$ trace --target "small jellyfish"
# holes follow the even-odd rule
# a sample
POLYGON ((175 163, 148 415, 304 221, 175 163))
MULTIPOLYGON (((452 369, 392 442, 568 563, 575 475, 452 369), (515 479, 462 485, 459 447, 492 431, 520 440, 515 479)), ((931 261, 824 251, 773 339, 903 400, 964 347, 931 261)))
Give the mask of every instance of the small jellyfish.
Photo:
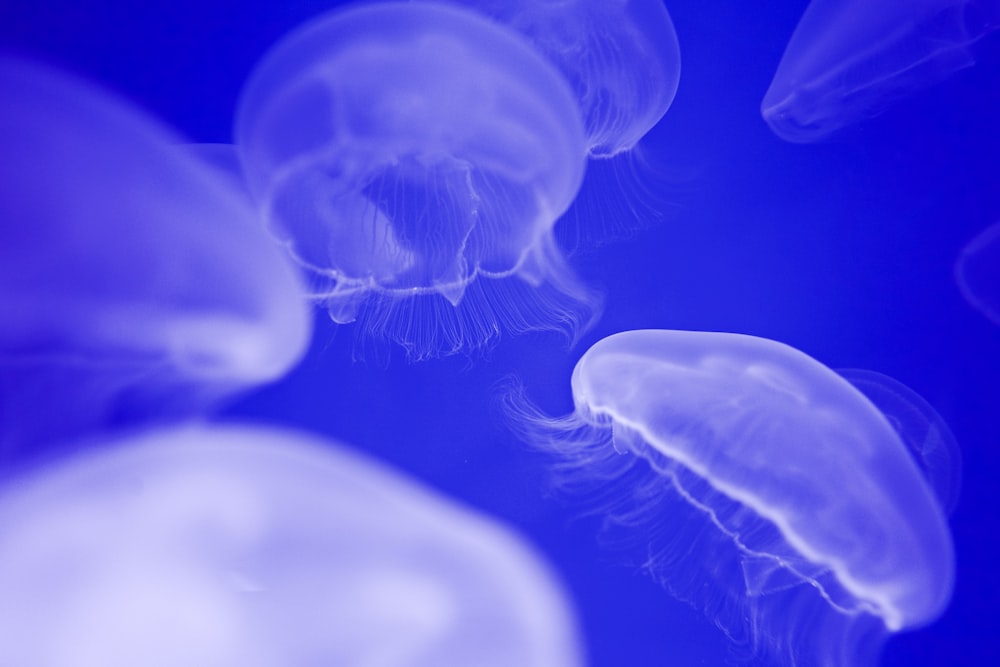
POLYGON ((491 521, 335 444, 292 432, 228 424, 167 429, 86 448, 86 454, 6 481, 0 504, 0 664, 22 667, 122 667, 344 665, 391 667, 575 667, 581 664, 577 637, 565 597, 547 567, 520 539, 491 521))
POLYGON ((324 15, 281 41, 254 71, 243 92, 236 119, 236 141, 250 188, 269 226, 313 280, 315 294, 338 323, 354 322, 362 340, 396 342, 416 359, 483 347, 503 331, 560 330, 575 333, 595 316, 595 297, 576 282, 555 243, 551 227, 573 200, 583 177, 586 158, 582 122, 571 91, 556 69, 515 34, 468 11, 442 5, 389 2, 357 7, 324 15))
POLYGON ((583 116, 588 154, 595 158, 608 158, 630 150, 666 113, 676 94, 680 72, 680 54, 676 33, 670 16, 661 0, 449 0, 455 4, 469 6, 522 34, 559 69, 571 86, 583 116))
POLYGON ((837 373, 846 379, 879 409, 908 448, 947 515, 951 515, 958 503, 962 484, 962 462, 961 453, 954 435, 944 420, 925 399, 898 380, 874 371, 862 369, 838 369, 837 373))
POLYGON ((260 225, 252 207, 209 169, 182 153, 178 137, 125 102, 87 83, 42 66, 13 59, 1 59, 0 70, 0 289, 0 451, 76 433, 98 424, 150 412, 201 409, 223 395, 282 376, 304 354, 312 325, 296 270, 260 225))
POLYGON ((958 70, 975 64, 969 47, 982 36, 1000 27, 1000 1, 986 0, 812 0, 795 30, 760 106, 764 119, 778 136, 793 143, 817 141, 846 126, 876 114, 913 91, 941 81, 958 70))
POLYGON ((601 498, 616 498, 603 508, 607 529, 638 545, 641 566, 679 598, 699 607, 738 643, 782 664, 858 666, 874 661, 885 634, 927 624, 940 615, 949 602, 955 574, 952 544, 944 513, 905 444, 881 412, 846 380, 801 352, 776 342, 738 334, 668 331, 631 331, 607 337, 591 347, 578 363, 571 379, 576 412, 561 418, 547 418, 513 391, 505 404, 519 435, 556 455, 572 486, 598 485, 601 498))
POLYGON ((969 242, 960 253, 955 266, 955 280, 962 295, 970 305, 995 324, 1000 325, 1000 221, 989 226, 969 242))

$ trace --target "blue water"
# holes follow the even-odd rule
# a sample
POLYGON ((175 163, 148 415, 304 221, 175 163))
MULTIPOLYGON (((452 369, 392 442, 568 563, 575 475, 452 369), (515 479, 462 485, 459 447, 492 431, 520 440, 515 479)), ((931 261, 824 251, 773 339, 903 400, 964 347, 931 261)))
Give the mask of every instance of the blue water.
MULTIPOLYGON (((325 312, 317 313, 313 344, 303 362, 283 380, 253 392, 227 408, 225 414, 303 428, 348 442, 515 528, 537 546, 562 576, 578 614, 589 662, 594 667, 725 664, 731 648, 710 621, 669 594, 597 541, 598 523, 552 495, 544 458, 515 442, 498 420, 493 403, 497 381, 516 372, 542 408, 555 415, 572 411, 569 377, 579 356, 598 339, 623 330, 649 328, 736 332, 782 341, 831 367, 872 369, 901 381, 933 405, 956 436, 964 462, 964 485, 951 521, 958 571, 952 604, 935 624, 890 638, 880 665, 986 664, 1000 652, 993 628, 996 602, 1000 602, 998 491, 1000 428, 1000 328, 966 302, 954 281, 954 264, 965 244, 1000 217, 1000 130, 1000 35, 987 36, 971 48, 977 62, 816 144, 791 144, 774 136, 758 109, 805 2, 770 3, 766 10, 752 3, 675 0, 668 5, 680 43, 682 71, 673 107, 642 143, 642 154, 655 175, 656 193, 627 196, 646 224, 629 234, 601 207, 577 209, 574 214, 608 230, 600 243, 583 243, 568 259, 581 280, 605 291, 603 316, 571 349, 559 335, 544 333, 504 337, 489 353, 408 364, 400 352, 383 364, 353 362, 357 341, 351 325, 335 325, 325 312)), ((329 2, 242 3, 180 1, 164 7, 127 7, 105 0, 49 2, 0 7, 0 45, 91 78, 117 90, 197 142, 228 142, 240 87, 266 49, 293 28, 332 6, 329 2)))

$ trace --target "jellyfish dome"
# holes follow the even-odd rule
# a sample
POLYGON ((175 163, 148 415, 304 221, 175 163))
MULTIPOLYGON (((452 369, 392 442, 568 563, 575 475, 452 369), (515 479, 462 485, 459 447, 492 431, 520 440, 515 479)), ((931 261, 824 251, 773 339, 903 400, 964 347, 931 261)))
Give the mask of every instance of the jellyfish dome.
POLYGON ((28 667, 171 667, 182 665, 277 667, 289 665, 367 665, 385 667, 437 667, 468 664, 484 667, 574 667, 581 664, 573 624, 560 587, 532 550, 505 528, 333 443, 292 432, 248 426, 226 425, 168 429, 88 447, 85 455, 5 481, 0 503, 0 664, 28 667))
POLYGON ((583 177, 585 161, 583 126, 572 92, 557 70, 518 35, 471 12, 437 4, 387 2, 328 13, 285 38, 263 59, 246 84, 236 116, 236 142, 250 187, 270 228, 312 279, 316 295, 338 323, 357 322, 360 335, 400 343, 416 359, 481 346, 503 330, 576 330, 593 315, 593 296, 576 283, 555 244, 551 227, 573 200, 583 177))
POLYGON ((949 603, 954 577, 954 555, 944 512, 908 448, 883 414, 846 380, 803 353, 774 341, 737 334, 648 330, 620 333, 599 341, 579 360, 572 377, 575 413, 555 420, 510 401, 522 433, 570 462, 573 472, 611 486, 621 484, 619 500, 607 509, 641 546, 644 567, 680 598, 700 607, 735 639, 784 663, 800 665, 860 665, 873 660, 885 634, 926 624, 938 617, 949 603))
POLYGON ((7 58, 0 60, 0 212, 0 406, 0 444, 33 439, 43 431, 70 434, 105 417, 118 396, 129 387, 159 406, 173 401, 201 409, 206 400, 282 376, 303 354, 311 331, 311 321, 294 268, 259 223, 251 205, 211 171, 179 149, 182 139, 123 101, 87 83, 39 65, 7 58))
POLYGON ((812 0, 794 31, 760 107, 763 117, 777 136, 792 142, 819 141, 844 127, 877 114, 910 93, 943 80, 955 72, 976 63, 970 48, 978 39, 1000 27, 1000 4, 993 0, 912 0, 904 3, 893 0, 812 0))
POLYGON ((631 149, 666 113, 676 94, 680 72, 680 54, 676 33, 670 16, 661 0, 450 0, 455 3, 471 7, 522 34, 561 71, 571 85, 584 119, 588 154, 595 158, 609 158, 631 149))

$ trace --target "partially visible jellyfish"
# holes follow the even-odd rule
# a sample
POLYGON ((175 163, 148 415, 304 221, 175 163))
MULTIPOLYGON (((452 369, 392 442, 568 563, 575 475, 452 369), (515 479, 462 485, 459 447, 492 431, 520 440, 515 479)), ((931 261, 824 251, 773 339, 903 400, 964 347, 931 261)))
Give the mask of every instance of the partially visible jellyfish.
POLYGON ((122 100, 52 69, 12 59, 1 59, 0 72, 0 282, 0 450, 78 433, 95 425, 152 412, 200 410, 233 391, 280 377, 303 355, 312 325, 298 276, 282 251, 260 227, 254 210, 221 179, 178 149, 178 137, 122 100))
POLYGON ((969 242, 962 250, 955 265, 955 279, 962 295, 969 304, 995 324, 1000 325, 1000 221, 989 226, 969 242))
POLYGON ((944 512, 903 441, 876 406, 840 376, 799 351, 774 341, 736 334, 648 330, 620 333, 599 341, 580 359, 571 378, 576 412, 561 418, 546 417, 514 391, 506 396, 513 425, 524 439, 556 455, 570 486, 591 490, 604 500, 605 529, 636 545, 642 567, 678 597, 703 610, 746 652, 790 665, 859 666, 874 661, 886 634, 927 624, 937 618, 949 603, 954 579, 954 554, 944 512))
POLYGON ((563 593, 550 572, 522 541, 491 521, 337 445, 292 432, 229 424, 165 430, 87 448, 87 454, 6 482, 0 502, 0 664, 22 667, 122 667, 344 665, 391 667, 574 667, 581 664, 576 633, 563 593))
POLYGON ((812 0, 795 30, 761 104, 763 118, 780 138, 797 143, 821 140, 841 128, 881 112, 898 99, 918 89, 939 82, 956 71, 975 64, 969 47, 988 32, 1000 29, 1000 2, 991 0, 812 0))
POLYGON ((680 75, 680 51, 672 20, 662 0, 447 0, 452 3, 470 7, 525 36, 533 46, 557 67, 570 84, 584 120, 588 156, 592 158, 578 197, 554 230, 561 247, 569 253, 633 235, 636 231, 659 221, 670 206, 669 191, 672 184, 658 164, 660 156, 640 141, 661 120, 675 99, 680 75))
POLYGON ((416 359, 483 347, 504 331, 560 330, 575 334, 596 315, 596 297, 577 283, 555 244, 551 227, 573 200, 583 177, 586 153, 581 116, 570 89, 557 70, 514 33, 471 12, 443 5, 389 2, 356 7, 324 15, 281 41, 253 72, 241 97, 236 122, 236 141, 250 188, 268 224, 312 279, 316 298, 325 304, 336 323, 357 322, 358 334, 368 342, 398 342, 416 359))
POLYGON ((945 512, 950 515, 958 504, 962 483, 962 457, 956 439, 944 420, 925 399, 908 387, 895 379, 874 371, 862 369, 837 369, 837 373, 846 379, 880 410, 906 445, 945 512))
POLYGON ((675 28, 662 0, 448 0, 453 3, 471 7, 522 34, 559 69, 571 86, 583 116, 588 154, 596 158, 612 157, 629 150, 663 117, 675 97, 680 73, 680 54, 675 28))

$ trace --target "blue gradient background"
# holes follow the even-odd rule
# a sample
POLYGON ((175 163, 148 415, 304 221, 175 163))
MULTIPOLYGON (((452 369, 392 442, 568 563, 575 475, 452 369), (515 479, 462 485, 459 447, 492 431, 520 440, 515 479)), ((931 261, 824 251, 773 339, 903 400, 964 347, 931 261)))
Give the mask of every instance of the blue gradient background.
MULTIPOLYGON (((605 315, 574 350, 556 336, 507 337, 484 359, 453 358, 408 366, 398 354, 385 369, 351 363, 350 327, 338 329, 321 314, 310 355, 286 380, 244 398, 227 412, 302 427, 349 442, 521 530, 560 570, 578 611, 592 666, 720 665, 727 655, 724 639, 711 624, 597 546, 594 524, 548 496, 544 464, 503 432, 491 407, 493 385, 505 374, 518 372, 542 407, 555 414, 570 410, 569 376, 576 359, 594 340, 625 329, 654 328, 731 331, 772 338, 803 350, 829 366, 868 368, 895 377, 925 397, 952 427, 963 453, 966 483, 952 522, 959 572, 953 605, 936 625, 891 639, 880 664, 901 666, 989 664, 1000 655, 995 607, 1000 601, 1000 455, 1000 330, 964 303, 953 282, 953 262, 963 245, 1000 215, 1000 33, 975 46, 978 64, 819 145, 791 145, 771 135, 757 108, 805 2, 672 1, 668 4, 682 49, 681 85, 672 109, 646 139, 649 156, 667 183, 662 221, 638 234, 575 255, 571 261, 585 279, 607 291, 605 315)), ((51 0, 32 3, 1 0, 0 49, 33 55, 102 82, 200 142, 229 142, 233 109, 242 83, 261 54, 285 33, 336 3, 182 0, 169 3, 51 0)))

